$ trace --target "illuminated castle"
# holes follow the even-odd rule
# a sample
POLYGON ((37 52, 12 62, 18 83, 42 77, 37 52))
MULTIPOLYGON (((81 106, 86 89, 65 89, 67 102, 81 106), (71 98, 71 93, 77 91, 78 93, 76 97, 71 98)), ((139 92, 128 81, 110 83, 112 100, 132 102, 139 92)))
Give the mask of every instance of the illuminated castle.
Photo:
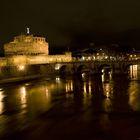
POLYGON ((29 30, 27 33, 27 35, 20 35, 15 37, 13 41, 4 45, 5 55, 6 56, 21 55, 48 55, 48 44, 45 39, 44 37, 39 37, 35 36, 34 38, 34 36, 29 34, 29 30))
POLYGON ((25 35, 20 35, 13 38, 15 39, 11 42, 4 45, 4 49, 5 55, 6 57, 2 60, 1 61, 1 65, 2 63, 10 65, 28 64, 38 64, 47 63, 64 62, 68 62, 72 61, 72 57, 71 52, 66 52, 65 54, 59 55, 49 55, 49 51, 48 42, 47 43, 44 37, 39 37, 31 35, 30 36, 29 29, 28 27, 27 30, 27 34, 25 35))

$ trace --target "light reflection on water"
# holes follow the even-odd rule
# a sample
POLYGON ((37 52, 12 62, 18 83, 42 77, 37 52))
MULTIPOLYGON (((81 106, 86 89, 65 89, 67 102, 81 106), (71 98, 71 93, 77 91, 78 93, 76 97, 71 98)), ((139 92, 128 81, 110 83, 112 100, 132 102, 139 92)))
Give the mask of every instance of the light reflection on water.
POLYGON ((131 65, 130 68, 130 78, 134 80, 137 80, 138 78, 138 65, 131 65))
POLYGON ((5 96, 3 93, 3 91, 0 91, 0 114, 2 114, 4 110, 3 100, 5 96))
POLYGON ((25 108, 27 105, 27 97, 25 96, 27 96, 26 92, 26 88, 25 87, 21 87, 20 89, 21 99, 21 108, 25 108))
MULTIPOLYGON (((71 106, 71 109, 75 109, 78 110, 91 108, 90 112, 89 114, 95 111, 101 112, 103 111, 107 113, 115 111, 115 112, 126 111, 124 112, 131 111, 140 111, 140 86, 139 81, 131 81, 127 78, 123 77, 118 77, 114 80, 110 75, 99 77, 90 77, 84 74, 84 77, 76 78, 78 77, 71 77, 64 79, 57 77, 49 81, 41 80, 33 81, 29 83, 22 84, 16 85, 15 84, 8 86, 3 86, 0 91, 0 135, 10 131, 17 131, 14 129, 21 129, 28 124, 29 124, 41 114, 47 111, 60 103, 62 105, 62 109, 71 106), (14 124, 15 128, 11 130, 11 129, 14 124)), ((103 127, 107 127, 105 125, 109 123, 109 119, 107 115, 102 116, 100 121, 103 127)), ((135 80, 139 75, 138 73, 134 75, 132 71, 130 71, 131 80, 134 76, 135 80)), ((69 111, 69 108, 66 110, 69 111)))
POLYGON ((129 98, 129 105, 131 106, 132 110, 136 111, 140 111, 140 91, 139 93, 140 89, 140 83, 139 83, 135 81, 134 81, 130 83, 129 86, 128 92, 129 98))

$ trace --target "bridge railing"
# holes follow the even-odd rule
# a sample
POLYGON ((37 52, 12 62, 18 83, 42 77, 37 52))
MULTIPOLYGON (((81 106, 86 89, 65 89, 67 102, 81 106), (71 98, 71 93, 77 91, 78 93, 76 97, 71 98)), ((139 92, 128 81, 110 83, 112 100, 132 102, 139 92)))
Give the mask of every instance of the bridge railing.
POLYGON ((140 63, 140 59, 134 59, 136 60, 132 59, 99 59, 101 60, 97 59, 89 60, 88 59, 84 60, 80 59, 74 59, 76 58, 72 59, 72 62, 131 62, 135 63, 133 62, 138 63, 136 62, 140 63))

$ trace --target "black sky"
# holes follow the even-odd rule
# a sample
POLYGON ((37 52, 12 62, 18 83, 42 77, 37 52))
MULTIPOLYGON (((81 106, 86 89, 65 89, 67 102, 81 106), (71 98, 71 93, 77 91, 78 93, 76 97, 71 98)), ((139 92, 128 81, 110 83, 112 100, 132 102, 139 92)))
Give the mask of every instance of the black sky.
POLYGON ((32 33, 35 34, 45 36, 49 42, 52 47, 57 45, 58 46, 68 46, 71 44, 83 42, 118 42, 127 45, 127 44, 137 46, 139 47, 140 33, 140 0, 23 0, 0 0, 0 42, 1 48, 5 42, 11 41, 14 36, 18 35, 22 32, 25 33, 25 27, 30 27, 32 33))

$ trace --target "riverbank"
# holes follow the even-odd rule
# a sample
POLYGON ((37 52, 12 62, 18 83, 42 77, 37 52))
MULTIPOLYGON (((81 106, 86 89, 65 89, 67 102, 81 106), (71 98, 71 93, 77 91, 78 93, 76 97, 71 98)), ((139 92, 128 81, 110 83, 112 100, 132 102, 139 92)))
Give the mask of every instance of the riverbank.
POLYGON ((27 82, 25 81, 33 80, 39 78, 44 77, 44 75, 39 75, 41 74, 37 75, 25 76, 18 77, 15 77, 3 79, 0 80, 0 84, 14 83, 17 82, 27 82))

